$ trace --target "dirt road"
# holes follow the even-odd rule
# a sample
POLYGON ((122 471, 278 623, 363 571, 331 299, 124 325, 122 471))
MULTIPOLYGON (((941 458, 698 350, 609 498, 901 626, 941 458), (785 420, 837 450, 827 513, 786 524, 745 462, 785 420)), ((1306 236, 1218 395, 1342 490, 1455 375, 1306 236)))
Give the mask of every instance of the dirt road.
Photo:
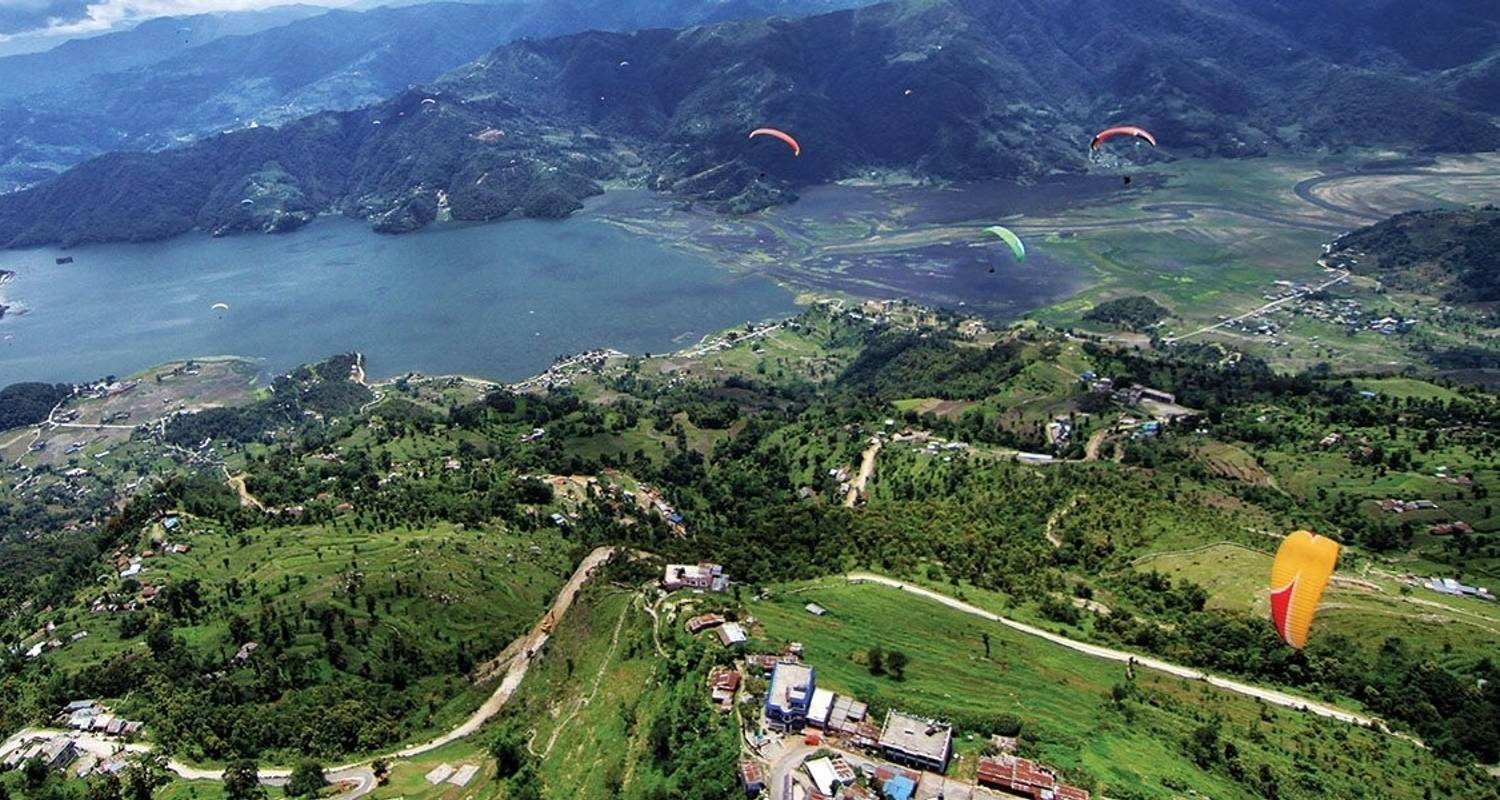
MULTIPOLYGON (((901 589, 965 613, 982 618, 1091 656, 1121 662, 1133 660, 1136 665, 1186 679, 1202 681, 1225 690, 1271 703, 1366 727, 1376 720, 1363 715, 1319 703, 1296 695, 1255 686, 1205 673, 1199 670, 1170 663, 1142 655, 1081 642, 1003 617, 943 594, 902 581, 871 573, 857 572, 845 576, 852 583, 874 583, 901 589)), ((1414 737, 1392 731, 1379 722, 1380 730, 1420 744, 1414 737)))
MULTIPOLYGON (((533 628, 510 645, 502 655, 490 664, 492 675, 504 669, 504 677, 492 695, 465 721, 450 731, 429 741, 401 749, 383 756, 390 760, 407 758, 425 753, 471 735, 501 709, 518 688, 536 654, 546 642, 554 624, 570 607, 576 595, 596 568, 607 561, 617 548, 600 546, 584 558, 557 596, 548 612, 533 628)), ((77 747, 101 757, 106 757, 122 749, 128 752, 150 752, 150 746, 143 743, 123 744, 115 739, 54 729, 27 728, 13 735, 0 745, 0 759, 31 739, 67 735, 73 738, 77 747)), ((352 783, 351 787, 333 800, 354 800, 372 791, 377 786, 370 760, 327 768, 324 775, 333 783, 352 783)), ((223 770, 203 769, 169 759, 166 766, 170 771, 187 780, 223 780, 223 770)), ((262 768, 259 774, 262 783, 278 786, 289 778, 291 770, 283 768, 262 768)))
POLYGON ((843 502, 843 506, 852 508, 864 492, 869 479, 874 471, 878 454, 882 446, 882 440, 878 437, 872 437, 869 446, 863 451, 860 469, 856 477, 851 483, 843 502))

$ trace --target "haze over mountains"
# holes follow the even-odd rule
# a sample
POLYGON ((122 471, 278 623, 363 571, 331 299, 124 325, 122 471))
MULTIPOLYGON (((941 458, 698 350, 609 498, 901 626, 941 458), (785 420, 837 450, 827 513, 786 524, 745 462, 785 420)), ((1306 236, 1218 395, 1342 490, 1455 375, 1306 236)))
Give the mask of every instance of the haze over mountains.
POLYGON ((23 188, 106 151, 159 149, 223 130, 283 123, 317 111, 354 108, 382 100, 413 83, 428 81, 514 37, 552 35, 593 28, 622 30, 782 13, 810 13, 860 4, 860 0, 823 0, 794 4, 781 0, 680 1, 663 3, 586 0, 534 0, 530 2, 463 3, 441 2, 359 12, 292 5, 266 11, 156 19, 129 31, 67 43, 47 52, 0 59, 0 192, 23 188))
POLYGON ((1436 32, 1414 39, 1406 36, 1416 3, 1367 1, 1339 8, 1350 44, 1328 45, 1332 30, 1321 16, 1248 0, 900 0, 894 3, 796 20, 752 20, 685 29, 575 35, 513 42, 431 84, 357 111, 318 114, 272 129, 236 132, 160 153, 106 155, 32 190, 0 198, 0 244, 20 245, 161 238, 195 228, 220 232, 289 229, 326 210, 370 218, 381 231, 411 230, 446 214, 463 220, 568 214, 606 178, 626 179, 708 202, 726 211, 749 211, 793 198, 795 187, 881 169, 941 178, 1026 178, 1085 169, 1087 134, 1104 123, 1129 121, 1150 127, 1164 144, 1157 157, 1251 157, 1276 152, 1309 153, 1377 145, 1407 151, 1463 152, 1500 149, 1500 131, 1492 122, 1500 92, 1478 91, 1500 52, 1500 10, 1461 4, 1423 19, 1436 32), (765 123, 795 131, 804 146, 802 159, 766 142, 746 143, 745 131, 765 123), (1438 47, 1444 29, 1463 47, 1438 47))

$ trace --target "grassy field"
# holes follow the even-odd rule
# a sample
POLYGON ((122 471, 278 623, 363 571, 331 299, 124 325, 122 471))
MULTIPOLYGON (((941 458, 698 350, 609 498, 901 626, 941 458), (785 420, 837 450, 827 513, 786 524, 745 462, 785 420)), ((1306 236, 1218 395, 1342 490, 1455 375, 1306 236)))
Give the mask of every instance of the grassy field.
MULTIPOLYGON (((1471 661, 1500 650, 1500 605, 1469 598, 1448 597, 1420 587, 1405 587, 1389 573, 1364 568, 1368 562, 1355 561, 1352 568, 1339 571, 1325 594, 1315 623, 1317 633, 1342 633, 1357 641, 1380 641, 1393 636, 1471 661)), ((1209 591, 1209 606, 1245 611, 1255 616, 1268 615, 1267 582, 1272 561, 1272 554, 1225 543, 1177 553, 1157 555, 1137 562, 1137 570, 1156 570, 1174 577, 1193 581, 1209 591)))
POLYGON ((408 796, 425 800, 485 800, 496 796, 499 788, 496 779, 494 761, 483 746, 484 736, 483 732, 414 758, 392 762, 386 784, 375 789, 370 796, 373 800, 399 800, 408 796), (428 782, 425 775, 444 764, 456 769, 468 765, 480 767, 478 772, 463 788, 447 782, 434 785, 428 782))
POLYGON ((763 626, 768 643, 802 642, 806 659, 816 666, 819 685, 854 694, 880 708, 899 708, 956 720, 961 751, 975 749, 964 721, 1020 717, 1028 749, 1046 762, 1089 778, 1110 797, 1169 798, 1194 793, 1219 798, 1253 798, 1261 795, 1217 766, 1207 771, 1193 763, 1184 744, 1195 729, 1216 719, 1223 738, 1233 741, 1252 776, 1263 763, 1279 777, 1282 797, 1325 797, 1324 781, 1337 774, 1339 797, 1418 798, 1431 786, 1447 786, 1452 796, 1487 796, 1450 766, 1405 743, 1363 729, 1260 706, 1252 701, 1195 684, 1143 671, 1134 682, 1144 701, 1127 700, 1121 710, 1108 700, 1111 687, 1125 681, 1123 665, 1093 659, 889 588, 827 581, 780 587, 771 599, 751 603, 749 609, 763 626), (863 663, 871 647, 903 651, 910 659, 904 680, 872 675, 863 663), (810 600, 828 608, 828 615, 814 618, 801 607, 810 600), (992 656, 985 658, 983 634, 989 634, 992 656))

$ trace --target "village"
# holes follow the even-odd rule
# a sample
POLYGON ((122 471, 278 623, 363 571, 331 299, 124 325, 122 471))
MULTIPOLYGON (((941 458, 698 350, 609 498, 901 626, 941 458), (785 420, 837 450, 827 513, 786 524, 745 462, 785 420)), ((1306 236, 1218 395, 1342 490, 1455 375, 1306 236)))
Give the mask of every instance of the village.
POLYGON ((128 753, 126 743, 133 741, 141 732, 144 723, 118 717, 107 707, 93 699, 82 699, 67 703, 53 720, 69 732, 47 733, 17 737, 5 742, 0 752, 0 766, 6 769, 16 768, 29 761, 36 760, 48 769, 81 778, 96 774, 116 775, 126 768, 128 753))
MULTIPOLYGON (((166 557, 189 553, 192 546, 182 539, 186 532, 182 517, 168 513, 150 525, 150 545, 138 551, 126 545, 118 547, 107 555, 114 571, 98 577, 97 583, 107 588, 87 598, 85 604, 92 615, 103 615, 125 613, 147 608, 155 602, 167 585, 164 578, 153 578, 147 574, 153 562, 166 557)), ((65 634, 60 633, 55 623, 49 622, 9 648, 9 652, 33 659, 88 638, 90 634, 84 627, 65 634)))
MULTIPOLYGON (((705 688, 707 700, 724 713, 737 715, 744 731, 738 776, 747 796, 781 800, 1001 800, 1019 798, 1034 800, 1089 800, 1090 791, 1067 784, 1054 769, 1018 754, 1022 742, 1015 736, 989 735, 975 761, 972 780, 953 778, 957 732, 952 724, 893 708, 878 716, 859 698, 819 684, 817 665, 804 660, 802 644, 791 642, 777 652, 754 652, 763 632, 757 619, 718 612, 697 614, 684 621, 684 629, 692 636, 707 635, 734 654, 733 665, 714 669, 705 688)), ((731 578, 718 563, 667 564, 660 584, 666 599, 680 596, 673 593, 722 594, 731 588, 731 578)), ((815 602, 804 605, 807 614, 817 617, 829 613, 815 602)))

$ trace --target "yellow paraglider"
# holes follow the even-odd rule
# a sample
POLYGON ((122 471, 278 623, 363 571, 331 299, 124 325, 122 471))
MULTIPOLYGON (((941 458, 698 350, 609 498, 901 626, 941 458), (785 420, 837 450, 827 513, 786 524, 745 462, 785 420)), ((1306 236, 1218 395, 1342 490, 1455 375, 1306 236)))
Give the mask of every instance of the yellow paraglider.
POLYGON ((1289 534, 1279 546, 1270 576, 1271 619, 1279 635, 1287 644, 1299 649, 1305 646, 1316 610, 1336 564, 1340 548, 1336 541, 1299 529, 1289 534))

